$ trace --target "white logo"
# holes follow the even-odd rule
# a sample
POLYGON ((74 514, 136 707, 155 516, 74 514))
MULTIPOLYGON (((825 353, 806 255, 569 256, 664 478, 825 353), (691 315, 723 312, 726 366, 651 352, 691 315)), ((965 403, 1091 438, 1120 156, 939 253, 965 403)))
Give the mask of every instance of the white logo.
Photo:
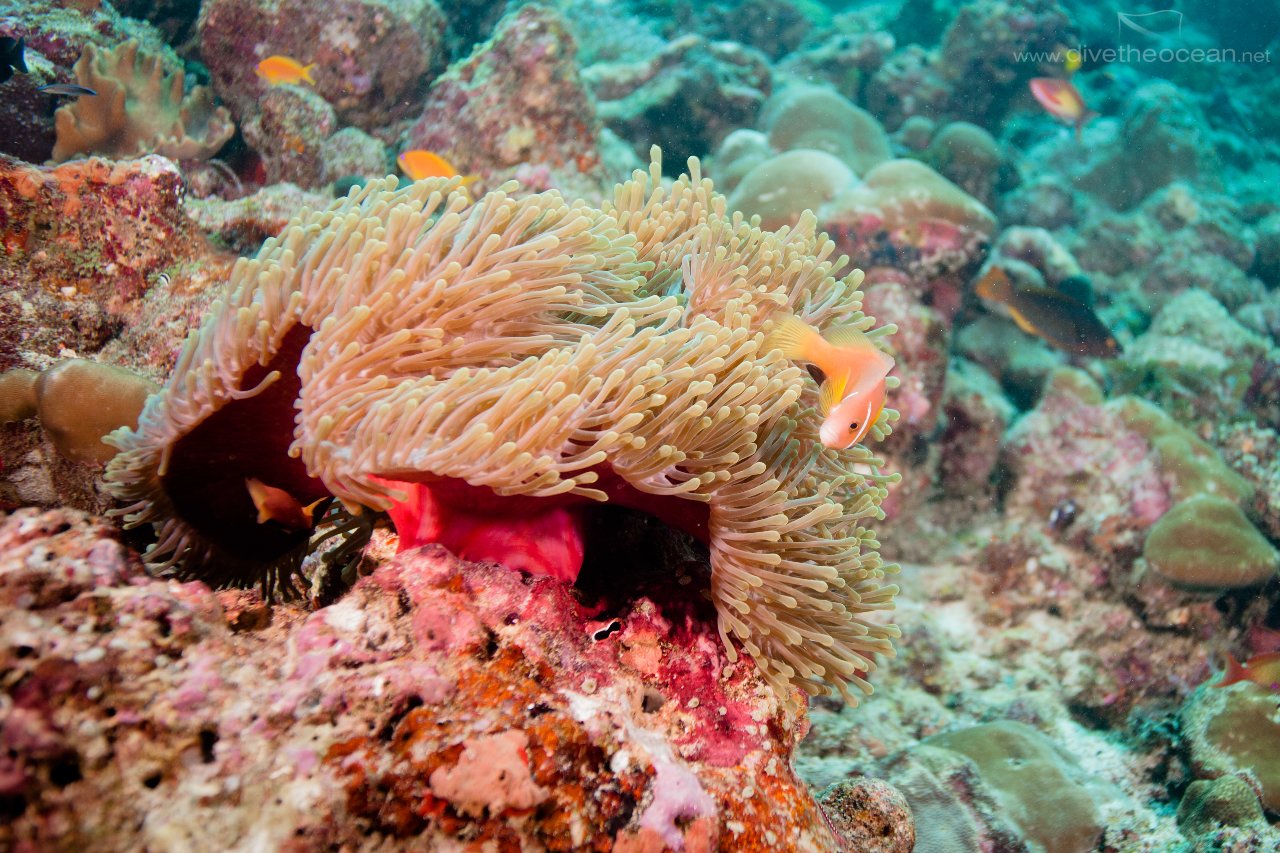
POLYGON ((1173 9, 1164 10, 1142 13, 1131 13, 1117 12, 1117 32, 1122 36, 1125 29, 1153 37, 1171 34, 1180 36, 1183 17, 1183 13, 1173 9))

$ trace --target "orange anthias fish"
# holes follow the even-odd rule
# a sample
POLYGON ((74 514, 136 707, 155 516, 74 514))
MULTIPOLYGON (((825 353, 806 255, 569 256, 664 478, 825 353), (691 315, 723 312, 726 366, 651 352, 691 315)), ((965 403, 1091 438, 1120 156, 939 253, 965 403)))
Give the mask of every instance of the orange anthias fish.
POLYGON ((835 327, 821 333, 794 315, 787 315, 770 334, 765 343, 766 349, 778 348, 787 358, 812 364, 821 371, 819 407, 824 420, 820 428, 820 437, 825 447, 847 449, 862 440, 879 416, 885 404, 887 375, 894 365, 894 359, 877 348, 863 332, 851 326, 835 327))
POLYGON ((1105 358, 1114 357, 1120 353, 1120 344, 1088 305, 1059 290, 1014 284, 1003 269, 993 265, 976 286, 976 293, 982 298, 1003 304, 1018 327, 1029 334, 1037 336, 1057 348, 1082 355, 1105 358))
POLYGON ((306 83, 314 85, 315 81, 311 75, 311 71, 316 67, 315 63, 303 65, 293 58, 280 55, 273 55, 258 63, 255 70, 256 75, 271 85, 294 84, 306 83))
MULTIPOLYGON (((420 149, 413 149, 401 153, 396 161, 408 177, 415 181, 436 177, 449 178, 455 177, 458 173, 449 161, 434 152, 420 149)), ((464 179, 464 184, 475 178, 464 179)))
POLYGON ((306 506, 302 506, 296 498, 284 490, 267 485, 254 478, 246 478, 245 483, 254 505, 258 512, 257 520, 259 524, 273 521, 289 529, 300 530, 308 529, 314 526, 313 514, 317 506, 326 499, 322 498, 306 506))
POLYGON ((1083 125, 1096 114, 1087 108, 1080 92, 1070 81, 1054 78, 1033 78, 1029 83, 1032 94, 1047 112, 1059 119, 1075 126, 1077 138, 1081 135, 1083 125))
POLYGON ((1280 651, 1252 656, 1243 665, 1228 654, 1226 658, 1227 665, 1221 681, 1213 685, 1213 687, 1225 687, 1241 681, 1250 681, 1268 690, 1280 692, 1280 651))

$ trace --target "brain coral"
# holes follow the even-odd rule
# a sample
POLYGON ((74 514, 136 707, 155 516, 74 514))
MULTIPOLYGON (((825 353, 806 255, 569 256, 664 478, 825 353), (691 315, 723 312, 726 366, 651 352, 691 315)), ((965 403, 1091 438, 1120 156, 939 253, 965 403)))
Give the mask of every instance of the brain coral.
MULTIPOLYGON (((234 272, 228 294, 189 341, 165 390, 149 399, 136 430, 120 429, 108 439, 122 450, 108 468, 114 494, 128 502, 127 524, 153 523, 159 539, 146 555, 154 568, 218 583, 251 583, 306 544, 307 533, 258 523, 243 481, 249 476, 288 491, 304 504, 333 495, 350 510, 391 509, 398 524, 423 501, 513 524, 603 501, 643 509, 698 536, 709 545, 719 630, 733 658, 731 637, 741 642, 776 688, 791 682, 812 695, 837 691, 850 701, 898 630, 867 614, 891 608, 895 593, 865 521, 878 516, 888 478, 869 450, 826 451, 817 438, 816 387, 808 375, 762 344, 780 312, 792 311, 820 328, 837 323, 875 324, 860 311, 859 272, 836 279, 832 245, 806 215, 795 227, 767 233, 731 213, 692 159, 689 173, 664 190, 656 152, 649 176, 638 171, 599 209, 549 193, 513 199, 513 183, 474 202, 454 183, 433 179, 396 191, 392 181, 375 182, 321 212, 304 213, 234 272)), ((883 438, 892 412, 874 430, 883 438)), ((295 560, 274 581, 287 582, 295 560)))

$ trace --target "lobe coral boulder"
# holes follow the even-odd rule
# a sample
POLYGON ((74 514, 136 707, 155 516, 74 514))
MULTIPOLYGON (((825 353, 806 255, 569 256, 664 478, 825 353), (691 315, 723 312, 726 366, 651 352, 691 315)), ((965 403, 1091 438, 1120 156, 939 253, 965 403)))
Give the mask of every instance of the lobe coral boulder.
MULTIPOLYGON (((289 587, 312 531, 259 520, 245 483, 251 477, 305 504, 334 497, 352 514, 389 510, 405 548, 435 540, 465 557, 573 579, 581 563, 581 515, 603 501, 642 510, 701 539, 708 546, 719 633, 733 659, 736 639, 784 697, 789 683, 812 695, 837 692, 849 701, 899 632, 873 612, 890 609, 895 592, 866 521, 878 517, 888 477, 869 450, 828 451, 818 440, 817 387, 806 373, 763 345, 765 336, 787 311, 818 328, 854 323, 878 340, 887 331, 861 312, 860 271, 841 279, 831 273, 844 263, 810 217, 771 233, 732 213, 691 159, 689 173, 665 189, 656 152, 649 174, 638 171, 599 209, 552 192, 515 198, 512 183, 473 202, 455 179, 423 181, 397 191, 393 181, 374 182, 321 212, 306 212, 233 272, 228 294, 191 338, 166 388, 149 399, 136 429, 120 429, 108 439, 119 448, 107 476, 130 525, 153 524, 158 538, 146 555, 153 568, 215 583, 289 587)), ((873 432, 882 439, 896 413, 887 410, 873 432)))

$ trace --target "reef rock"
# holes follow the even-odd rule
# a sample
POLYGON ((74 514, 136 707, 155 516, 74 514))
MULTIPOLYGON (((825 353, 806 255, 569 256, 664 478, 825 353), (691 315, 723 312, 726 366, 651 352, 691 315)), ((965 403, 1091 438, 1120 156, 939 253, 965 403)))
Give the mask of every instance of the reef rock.
POLYGON ((593 104, 574 63, 576 45, 561 15, 543 6, 528 5, 508 14, 499 23, 491 39, 475 49, 468 59, 453 66, 430 87, 421 116, 409 132, 408 147, 434 151, 447 158, 460 172, 487 177, 497 171, 509 171, 528 162, 589 173, 597 169, 599 126, 593 104))
MULTIPOLYGON (((0 369, 21 365, 43 369, 54 357, 97 352, 144 308, 142 297, 156 284, 163 271, 197 258, 214 261, 217 257, 184 212, 184 183, 173 162, 153 156, 126 162, 92 159, 75 161, 53 168, 36 167, 0 157, 0 327, 0 369)), ((215 261, 193 277, 217 276, 224 267, 215 261)))
POLYGON ((641 140, 641 155, 650 143, 659 144, 677 163, 711 150, 736 128, 752 125, 771 88, 771 71, 764 57, 755 51, 732 42, 709 41, 699 35, 687 34, 673 41, 646 61, 597 63, 583 71, 583 78, 597 102, 601 121, 624 138, 641 140))
POLYGON ((258 101, 270 86, 255 74, 257 64, 271 55, 287 55, 306 65, 314 63, 315 91, 331 105, 341 120, 371 130, 408 115, 421 101, 425 86, 444 63, 445 16, 433 0, 340 0, 322 5, 304 0, 211 0, 202 5, 199 22, 200 54, 208 65, 217 92, 240 122, 258 113, 258 101))
POLYGON ((434 547, 404 554, 365 577, 341 602, 313 611, 264 604, 254 595, 147 577, 138 559, 98 522, 74 512, 19 510, 0 525, 0 664, 10 675, 9 702, 0 711, 0 792, 11 816, 0 828, 0 847, 200 848, 216 837, 219 847, 295 845, 370 850, 405 845, 435 849, 465 841, 510 849, 837 850, 836 837, 791 768, 790 753, 807 728, 804 717, 790 716, 749 661, 729 664, 708 605, 676 583, 602 607, 578 602, 568 586, 548 578, 532 579, 496 566, 465 564, 434 547))

